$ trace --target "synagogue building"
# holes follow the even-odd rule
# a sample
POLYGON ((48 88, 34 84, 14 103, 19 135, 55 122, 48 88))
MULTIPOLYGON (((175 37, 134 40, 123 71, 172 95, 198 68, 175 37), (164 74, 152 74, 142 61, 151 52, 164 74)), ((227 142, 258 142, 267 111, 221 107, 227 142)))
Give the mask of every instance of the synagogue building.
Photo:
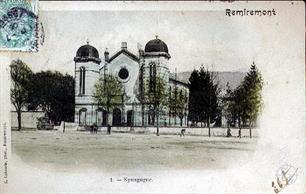
POLYGON ((118 52, 111 54, 106 49, 102 57, 96 48, 88 43, 82 46, 78 49, 74 58, 75 66, 75 122, 80 126, 87 126, 95 124, 99 126, 106 126, 108 122, 111 126, 156 126, 158 121, 159 126, 187 126, 188 104, 189 88, 188 84, 176 79, 176 76, 171 76, 169 68, 171 64, 171 55, 165 42, 164 42, 157 37, 147 42, 144 49, 139 48, 137 53, 133 53, 129 50, 126 42, 122 42, 121 47, 118 52), (123 88, 122 96, 120 96, 120 103, 112 104, 112 108, 107 111, 107 105, 98 103, 94 96, 95 92, 95 85, 100 78, 107 75, 112 75, 122 84, 123 88), (166 103, 160 105, 158 109, 158 117, 157 114, 156 104, 145 100, 144 93, 148 90, 156 92, 156 80, 158 79, 164 83, 165 91, 168 93, 166 103), (184 108, 178 108, 173 100, 174 98, 184 102, 184 108))

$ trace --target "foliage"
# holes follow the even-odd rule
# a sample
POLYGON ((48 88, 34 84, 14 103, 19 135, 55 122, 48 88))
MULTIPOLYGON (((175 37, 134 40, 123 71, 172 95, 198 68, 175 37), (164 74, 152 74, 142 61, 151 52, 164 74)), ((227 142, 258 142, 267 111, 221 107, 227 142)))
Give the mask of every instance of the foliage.
POLYGON ((153 105, 155 107, 161 105, 167 106, 168 104, 168 97, 167 86, 163 78, 161 77, 155 77, 153 90, 150 90, 149 85, 149 79, 144 79, 144 102, 147 104, 153 105))
POLYGON ((244 93, 242 93, 245 97, 243 102, 242 104, 243 108, 242 117, 243 115, 243 120, 248 120, 249 122, 249 126, 252 127, 252 125, 256 122, 257 118, 261 111, 263 103, 262 100, 261 92, 263 87, 263 82, 261 74, 256 67, 255 63, 254 62, 251 66, 250 70, 245 78, 244 78, 242 87, 244 88, 244 93))
POLYGON ((220 92, 218 85, 218 83, 215 83, 215 75, 211 72, 207 70, 202 66, 199 71, 195 70, 193 71, 189 80, 190 82, 189 105, 189 119, 194 122, 206 122, 210 129, 210 123, 214 122, 217 120, 219 112, 219 105, 218 96, 220 92))
POLYGON ((187 92, 185 89, 181 89, 177 87, 174 87, 174 88, 171 92, 169 96, 169 109, 170 113, 174 116, 178 116, 181 118, 183 117, 187 107, 187 92))
POLYGON ((149 105, 152 109, 154 114, 153 121, 154 122, 156 116, 157 130, 157 137, 159 134, 159 120, 160 112, 162 112, 164 107, 168 106, 168 101, 169 103, 168 97, 167 86, 164 78, 159 76, 156 76, 152 78, 155 80, 150 80, 154 83, 152 83, 153 87, 150 87, 150 81, 149 79, 144 79, 143 101, 143 102, 149 105))
POLYGON ((230 103, 229 101, 230 106, 225 110, 226 114, 230 114, 234 121, 238 120, 238 124, 241 129, 242 122, 244 124, 248 123, 250 129, 255 123, 259 114, 260 114, 263 105, 261 93, 263 85, 263 81, 261 75, 256 66, 254 62, 251 66, 250 70, 240 85, 231 93, 230 98, 230 103))
POLYGON ((234 121, 235 119, 235 115, 234 104, 235 106, 233 99, 234 92, 230 87, 228 82, 227 81, 226 88, 227 86, 226 92, 222 99, 222 109, 223 115, 225 118, 227 122, 227 126, 229 129, 231 125, 234 121))
POLYGON ((53 121, 57 123, 61 121, 74 121, 74 78, 68 74, 64 75, 57 71, 42 71, 33 75, 31 79, 31 84, 30 95, 28 100, 29 104, 28 109, 33 110, 39 108, 46 112, 47 116, 53 121))
POLYGON ((123 85, 116 78, 116 77, 110 74, 108 74, 104 76, 99 78, 94 87, 95 87, 94 96, 95 101, 99 103, 101 105, 106 106, 107 112, 111 111, 109 110, 115 108, 116 105, 121 104, 122 104, 122 98, 124 94, 123 89, 123 85))
POLYGON ((27 103, 29 95, 30 79, 33 73, 32 72, 30 68, 22 61, 18 59, 17 60, 13 60, 10 65, 10 71, 12 83, 11 90, 11 101, 15 108, 17 113, 18 126, 18 130, 21 130, 21 111, 22 109, 27 103))
POLYGON ((200 120, 200 116, 199 118, 201 108, 199 107, 197 103, 200 98, 201 91, 200 90, 200 81, 199 72, 198 70, 194 70, 191 74, 190 78, 189 79, 190 84, 189 91, 189 102, 188 106, 189 110, 188 120, 192 121, 193 123, 201 121, 200 120))

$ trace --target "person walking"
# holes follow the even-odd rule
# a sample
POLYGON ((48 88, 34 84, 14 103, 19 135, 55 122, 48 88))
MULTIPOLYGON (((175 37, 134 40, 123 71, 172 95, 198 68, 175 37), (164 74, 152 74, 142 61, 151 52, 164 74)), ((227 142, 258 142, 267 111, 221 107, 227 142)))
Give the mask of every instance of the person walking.
POLYGON ((109 123, 107 126, 107 134, 110 135, 111 133, 111 125, 109 123))
POLYGON ((231 130, 228 126, 227 133, 226 137, 232 137, 231 130))
POLYGON ((98 128, 98 127, 95 122, 93 125, 93 131, 96 135, 97 134, 98 128))

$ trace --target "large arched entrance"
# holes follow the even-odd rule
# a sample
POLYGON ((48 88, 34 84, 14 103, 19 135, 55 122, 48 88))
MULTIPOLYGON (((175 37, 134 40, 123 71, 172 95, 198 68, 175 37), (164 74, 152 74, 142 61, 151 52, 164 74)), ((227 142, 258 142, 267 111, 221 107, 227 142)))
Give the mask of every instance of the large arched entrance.
POLYGON ((113 111, 113 120, 112 125, 115 126, 120 126, 121 124, 121 110, 119 108, 115 108, 113 111))
POLYGON ((133 110, 129 110, 128 112, 127 110, 127 126, 133 126, 133 110))

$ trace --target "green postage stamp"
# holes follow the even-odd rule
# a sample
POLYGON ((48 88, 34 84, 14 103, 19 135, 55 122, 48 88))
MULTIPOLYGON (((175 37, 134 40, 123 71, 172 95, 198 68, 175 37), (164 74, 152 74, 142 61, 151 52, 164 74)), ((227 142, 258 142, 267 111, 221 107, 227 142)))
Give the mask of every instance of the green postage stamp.
POLYGON ((5 51, 26 51, 30 52, 33 51, 37 51, 37 33, 38 27, 37 22, 38 8, 37 10, 38 5, 37 0, 0 0, 0 50, 5 51))

